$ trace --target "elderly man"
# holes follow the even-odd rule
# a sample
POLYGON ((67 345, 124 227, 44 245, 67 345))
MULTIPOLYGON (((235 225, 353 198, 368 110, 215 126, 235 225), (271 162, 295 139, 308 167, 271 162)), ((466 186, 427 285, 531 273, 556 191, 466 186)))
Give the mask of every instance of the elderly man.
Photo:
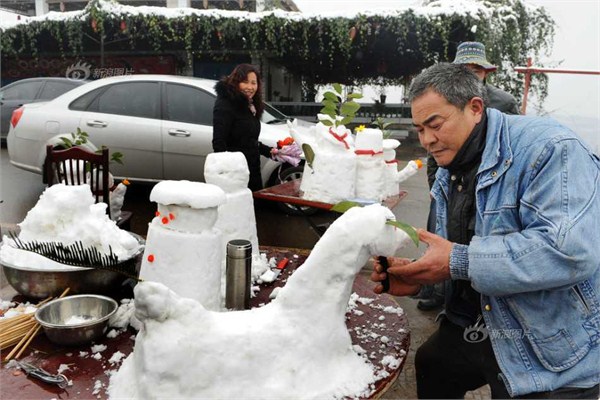
MULTIPOLYGON (((484 88, 472 71, 462 65, 442 63, 428 68, 415 78, 409 90, 413 120, 422 145, 433 155, 440 167, 431 193, 436 201, 437 235, 419 229, 420 239, 429 245, 425 254, 415 262, 390 257, 387 274, 377 262, 371 278, 379 283, 389 277, 391 295, 414 295, 422 284, 433 284, 450 278, 452 283, 439 329, 418 350, 416 356, 417 391, 420 398, 461 398, 468 392, 489 383, 493 398, 523 397, 528 398, 598 398, 600 377, 600 192, 600 160, 573 132, 550 119, 506 115, 483 105, 484 88)), ((375 292, 383 292, 383 285, 376 285, 375 292)))
MULTIPOLYGON (((484 44, 477 42, 463 42, 457 48, 454 64, 463 64, 476 74, 480 81, 484 82, 486 94, 485 104, 487 107, 494 108, 505 113, 515 115, 519 114, 519 108, 516 99, 510 94, 487 83, 487 76, 497 70, 497 67, 488 61, 484 44)), ((445 294, 444 281, 426 290, 422 290, 421 299, 416 306, 423 311, 433 310, 443 306, 445 294)), ((427 162, 427 169, 428 181, 430 189, 433 185, 438 166, 433 156, 429 154, 427 162)), ((435 203, 432 202, 427 228, 431 232, 435 232, 435 203)))

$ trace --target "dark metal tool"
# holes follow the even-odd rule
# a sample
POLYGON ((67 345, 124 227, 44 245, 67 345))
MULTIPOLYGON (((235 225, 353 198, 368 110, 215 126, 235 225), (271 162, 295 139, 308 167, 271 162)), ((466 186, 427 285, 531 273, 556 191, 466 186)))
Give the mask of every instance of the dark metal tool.
POLYGON ((36 253, 54 261, 67 265, 90 268, 108 270, 114 272, 119 273, 137 281, 143 281, 132 273, 129 263, 119 261, 118 257, 109 245, 109 254, 103 254, 93 247, 85 247, 81 241, 77 241, 72 244, 68 245, 58 242, 53 242, 23 241, 13 232, 7 233, 12 240, 11 246, 18 249, 36 253))
POLYGON ((55 384, 61 388, 65 388, 68 384, 68 380, 66 376, 62 374, 51 374, 43 369, 22 361, 17 361, 18 366, 28 375, 45 383, 51 384, 55 384))
MULTIPOLYGON (((389 264, 387 258, 388 257, 380 256, 379 255, 378 260, 379 262, 382 267, 382 272, 384 272, 387 274, 387 269, 389 268, 389 264)), ((390 284, 389 275, 387 275, 386 276, 385 280, 380 283, 383 285, 383 292, 387 292, 390 288, 390 284)))

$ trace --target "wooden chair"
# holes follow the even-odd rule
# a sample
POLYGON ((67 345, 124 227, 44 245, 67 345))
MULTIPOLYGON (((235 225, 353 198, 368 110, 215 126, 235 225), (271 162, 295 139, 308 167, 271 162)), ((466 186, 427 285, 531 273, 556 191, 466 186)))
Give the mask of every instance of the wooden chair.
MULTIPOLYGON (((73 147, 66 149, 56 149, 51 145, 47 145, 46 152, 46 159, 44 167, 44 178, 49 187, 57 183, 62 183, 68 185, 75 185, 88 184, 90 187, 95 198, 96 203, 104 201, 107 205, 106 210, 110 218, 111 214, 110 206, 109 167, 109 150, 105 147, 101 153, 94 153, 79 147, 73 147)), ((132 212, 126 211, 122 211, 120 217, 116 222, 119 227, 126 230, 130 230, 130 223, 132 212)))

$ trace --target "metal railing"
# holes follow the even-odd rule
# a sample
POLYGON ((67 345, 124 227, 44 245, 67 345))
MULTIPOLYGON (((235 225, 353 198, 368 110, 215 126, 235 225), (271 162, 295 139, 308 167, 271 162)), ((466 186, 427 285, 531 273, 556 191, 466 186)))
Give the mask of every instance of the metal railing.
MULTIPOLYGON (((391 137, 396 139, 417 138, 413 133, 410 105, 403 103, 392 103, 388 104, 374 103, 361 104, 361 106, 352 122, 346 126, 351 129, 359 125, 371 125, 378 118, 383 118, 385 123, 391 123, 387 129, 391 133, 391 137)), ((283 113, 291 117, 305 120, 311 122, 318 122, 317 115, 324 106, 320 103, 298 102, 271 102, 269 103, 283 113)))
MULTIPOLYGON (((369 123, 374 121, 379 117, 386 119, 386 122, 391 122, 395 124, 400 124, 404 125, 411 124, 411 116, 410 105, 403 103, 392 103, 388 104, 374 103, 369 103, 365 104, 361 104, 361 108, 357 111, 355 122, 362 123, 369 123)), ((269 102, 283 113, 289 116, 313 121, 317 122, 317 115, 324 106, 320 103, 298 102, 269 102)))

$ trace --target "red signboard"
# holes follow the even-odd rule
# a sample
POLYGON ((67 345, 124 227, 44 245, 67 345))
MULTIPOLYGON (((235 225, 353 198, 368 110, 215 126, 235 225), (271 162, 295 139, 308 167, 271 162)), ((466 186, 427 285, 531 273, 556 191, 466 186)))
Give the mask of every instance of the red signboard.
POLYGON ((67 77, 83 79, 96 79, 111 76, 137 74, 176 74, 176 63, 174 55, 158 56, 118 56, 112 55, 104 57, 104 66, 101 66, 100 56, 70 57, 65 58, 55 57, 26 58, 14 59, 5 58, 2 63, 2 78, 10 80, 42 76, 53 77, 67 77))

